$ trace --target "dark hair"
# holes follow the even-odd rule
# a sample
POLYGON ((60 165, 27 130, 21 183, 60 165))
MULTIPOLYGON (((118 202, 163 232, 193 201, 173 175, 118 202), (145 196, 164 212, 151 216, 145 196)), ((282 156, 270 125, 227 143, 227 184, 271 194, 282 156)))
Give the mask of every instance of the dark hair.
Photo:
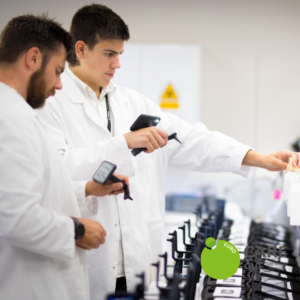
POLYGON ((38 47, 44 56, 43 58, 51 53, 59 50, 62 43, 67 50, 67 61, 76 65, 77 59, 73 47, 72 37, 67 31, 62 28, 60 24, 54 21, 54 19, 50 18, 45 14, 38 16, 31 15, 29 14, 16 17, 9 21, 3 30, 0 35, 0 64, 5 63, 14 63, 24 53, 33 47, 38 47))
POLYGON ((130 37, 128 26, 125 23, 118 15, 109 8, 105 6, 97 4, 92 4, 84 6, 77 11, 73 17, 71 23, 70 32, 73 38, 74 42, 81 41, 85 42, 88 46, 91 51, 95 45, 99 40, 116 39, 127 41, 130 37))

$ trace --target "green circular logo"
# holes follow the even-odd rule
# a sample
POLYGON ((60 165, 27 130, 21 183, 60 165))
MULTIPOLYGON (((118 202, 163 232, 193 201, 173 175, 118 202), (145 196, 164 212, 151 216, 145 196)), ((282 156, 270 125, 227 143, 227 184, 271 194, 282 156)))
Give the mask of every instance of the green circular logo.
POLYGON ((221 240, 217 240, 217 241, 213 238, 207 238, 206 243, 207 248, 204 248, 201 255, 201 264, 203 269, 206 274, 212 278, 217 279, 226 279, 230 277, 235 274, 240 264, 240 256, 238 251, 236 247, 231 243, 227 241, 221 240))

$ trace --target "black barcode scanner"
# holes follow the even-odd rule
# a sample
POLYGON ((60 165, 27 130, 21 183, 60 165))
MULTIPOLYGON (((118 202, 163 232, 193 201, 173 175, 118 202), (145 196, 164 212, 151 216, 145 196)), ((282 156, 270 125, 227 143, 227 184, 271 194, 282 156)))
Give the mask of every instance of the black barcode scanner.
MULTIPOLYGON (((131 131, 134 131, 149 127, 154 126, 155 126, 160 122, 160 118, 159 117, 143 114, 142 113, 132 125, 130 128, 131 131)), ((133 149, 131 152, 133 156, 137 156, 140 153, 145 150, 147 150, 147 148, 135 148, 137 149, 133 149)), ((181 141, 178 139, 177 134, 178 133, 173 133, 168 136, 168 140, 176 139, 181 145, 181 141)))
POLYGON ((124 194, 124 200, 128 199, 133 200, 130 196, 130 193, 128 185, 125 182, 113 175, 113 173, 117 167, 116 165, 111 163, 107 161, 103 161, 102 163, 93 176, 93 180, 99 183, 104 184, 105 184, 110 180, 115 183, 120 182, 123 184, 124 194))

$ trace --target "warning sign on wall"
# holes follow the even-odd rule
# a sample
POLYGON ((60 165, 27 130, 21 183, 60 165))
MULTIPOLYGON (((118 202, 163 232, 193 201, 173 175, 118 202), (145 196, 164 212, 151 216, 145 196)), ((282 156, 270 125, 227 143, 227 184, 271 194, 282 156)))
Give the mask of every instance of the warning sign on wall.
POLYGON ((172 86, 173 85, 168 85, 166 89, 161 98, 160 105, 161 108, 164 109, 177 109, 179 108, 179 104, 177 96, 172 86))

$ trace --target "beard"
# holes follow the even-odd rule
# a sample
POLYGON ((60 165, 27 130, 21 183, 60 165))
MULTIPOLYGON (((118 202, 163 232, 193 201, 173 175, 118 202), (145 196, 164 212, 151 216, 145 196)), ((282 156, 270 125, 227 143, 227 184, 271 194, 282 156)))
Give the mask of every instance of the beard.
POLYGON ((45 66, 31 75, 28 85, 27 94, 27 101, 30 106, 35 109, 43 107, 48 96, 49 95, 53 96, 55 93, 55 89, 53 88, 47 91, 46 86, 45 77, 44 79, 45 70, 45 66))

